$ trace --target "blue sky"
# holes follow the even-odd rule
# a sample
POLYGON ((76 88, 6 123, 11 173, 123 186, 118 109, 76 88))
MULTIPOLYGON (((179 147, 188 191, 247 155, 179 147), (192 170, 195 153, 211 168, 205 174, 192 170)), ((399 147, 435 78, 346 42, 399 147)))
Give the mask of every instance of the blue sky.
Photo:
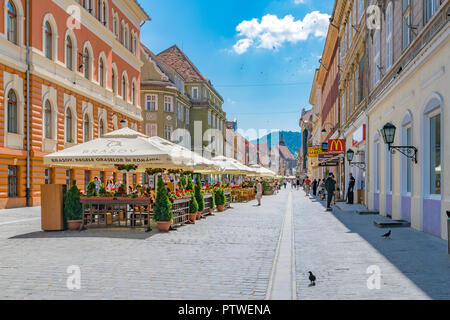
POLYGON ((206 77, 210 79, 225 101, 223 108, 227 115, 228 120, 238 119, 238 127, 242 129, 275 129, 299 131, 298 121, 302 107, 309 107, 309 95, 315 68, 319 65, 318 61, 322 53, 327 29, 327 21, 333 6, 333 1, 295 0, 169 0, 163 1, 149 0, 138 0, 152 18, 142 28, 141 41, 157 54, 176 43, 206 77))

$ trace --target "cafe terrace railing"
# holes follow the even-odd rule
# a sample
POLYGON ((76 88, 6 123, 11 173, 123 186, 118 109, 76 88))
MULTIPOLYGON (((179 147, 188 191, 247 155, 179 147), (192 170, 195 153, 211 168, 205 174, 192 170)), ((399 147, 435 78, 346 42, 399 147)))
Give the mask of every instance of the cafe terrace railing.
POLYGON ((82 205, 83 218, 82 219, 83 226, 92 227, 117 227, 132 228, 141 227, 150 228, 150 221, 153 216, 151 200, 150 198, 113 198, 91 197, 81 197, 80 201, 82 205))

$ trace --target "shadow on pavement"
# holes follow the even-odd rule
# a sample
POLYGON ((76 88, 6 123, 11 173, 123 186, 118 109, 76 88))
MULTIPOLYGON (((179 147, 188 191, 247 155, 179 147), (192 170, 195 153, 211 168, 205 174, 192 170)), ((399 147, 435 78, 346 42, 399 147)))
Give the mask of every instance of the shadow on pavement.
MULTIPOLYGON (((374 221, 389 221, 392 219, 379 215, 360 215, 355 212, 345 211, 341 211, 332 204, 333 211, 328 213, 335 217, 350 230, 348 233, 354 233, 359 235, 381 254, 432 299, 450 299, 450 256, 447 251, 447 242, 441 239, 426 233, 410 228, 392 228, 392 234, 389 240, 381 237, 389 229, 381 229, 374 226, 374 221)), ((313 202, 320 202, 326 209, 326 203, 321 201, 315 201, 311 199, 313 202)))
POLYGON ((125 229, 126 228, 121 229, 117 228, 113 229, 101 229, 99 228, 95 229, 90 229, 83 231, 63 231, 47 232, 41 231, 18 235, 8 239, 35 239, 58 238, 110 238, 114 239, 118 238, 138 240, 146 240, 159 233, 157 229, 147 232, 143 229, 139 230, 125 229))

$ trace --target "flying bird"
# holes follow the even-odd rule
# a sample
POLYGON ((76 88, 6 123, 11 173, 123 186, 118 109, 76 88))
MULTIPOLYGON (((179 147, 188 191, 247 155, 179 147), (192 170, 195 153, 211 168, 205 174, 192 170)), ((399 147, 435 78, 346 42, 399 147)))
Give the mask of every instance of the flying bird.
POLYGON ((315 276, 310 270, 309 273, 309 279, 311 283, 310 284, 310 285, 315 286, 316 277, 315 276))
POLYGON ((390 239, 391 234, 391 230, 390 230, 385 234, 381 236, 386 239, 390 239))

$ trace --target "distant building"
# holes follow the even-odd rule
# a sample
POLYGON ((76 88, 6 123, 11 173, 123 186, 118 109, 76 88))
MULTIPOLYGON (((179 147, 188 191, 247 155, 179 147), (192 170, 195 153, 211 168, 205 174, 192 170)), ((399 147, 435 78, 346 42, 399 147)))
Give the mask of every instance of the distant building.
POLYGON ((141 95, 143 123, 142 128, 142 132, 149 136, 158 136, 170 141, 179 143, 191 150, 191 115, 192 104, 190 99, 185 92, 185 80, 176 70, 159 60, 157 56, 148 48, 141 44, 141 58, 143 65, 141 75, 141 95))
POLYGON ((175 45, 159 53, 156 57, 162 64, 170 67, 179 74, 184 82, 184 92, 190 100, 192 106, 190 109, 191 145, 193 150, 202 154, 207 157, 212 157, 223 154, 224 150, 223 139, 225 129, 226 113, 223 111, 222 106, 224 101, 222 97, 213 86, 210 80, 203 76, 187 56, 175 45))

